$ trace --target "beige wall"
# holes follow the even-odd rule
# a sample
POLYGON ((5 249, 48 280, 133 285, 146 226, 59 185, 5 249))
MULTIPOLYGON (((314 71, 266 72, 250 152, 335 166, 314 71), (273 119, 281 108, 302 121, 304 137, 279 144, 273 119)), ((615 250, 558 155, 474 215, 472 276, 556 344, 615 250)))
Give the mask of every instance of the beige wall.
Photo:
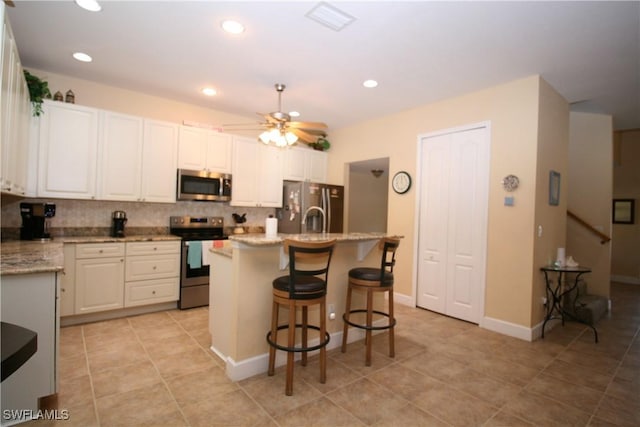
MULTIPOLYGON (((607 236, 611 236, 611 205, 613 182, 613 146, 612 142, 613 136, 612 117, 608 115, 576 112, 570 114, 569 175, 569 188, 568 209, 607 236)), ((588 293, 608 297, 610 292, 611 243, 601 244, 601 239, 573 219, 569 219, 567 226, 567 256, 571 255, 580 264, 591 268, 592 272, 584 277, 588 285, 588 293)))
POLYGON ((388 171, 386 171, 379 177, 375 178, 371 172, 365 172, 351 171, 349 175, 348 191, 349 193, 349 211, 347 215, 346 222, 348 232, 386 232, 387 222, 388 190, 387 192, 388 180, 388 171))
MULTIPOLYGON (((540 96, 541 91, 555 111, 565 110, 564 119, 568 120, 567 104, 536 75, 520 80, 369 121, 332 132, 332 150, 329 159, 329 181, 339 183, 344 180, 344 164, 371 158, 390 157, 390 176, 400 170, 406 170, 415 178, 417 174, 417 156, 418 136, 427 133, 486 121, 490 122, 491 136, 491 151, 485 316, 529 328, 543 317, 535 315, 532 321, 532 286, 540 287, 539 273, 531 274, 540 267, 534 261, 535 210, 537 202, 538 170, 537 166, 539 125, 538 121, 540 96), (505 193, 500 183, 503 177, 515 173, 520 179, 520 188, 512 194, 515 198, 515 207, 503 206, 505 193)), ((418 191, 415 185, 407 194, 399 195, 389 189, 388 232, 404 236, 398 255, 396 292, 415 298, 415 266, 416 234, 415 218, 418 191)), ((561 217, 549 216, 546 225, 546 236, 553 241, 546 246, 551 250, 565 234, 561 217)), ((566 124, 551 123, 549 132, 556 141, 566 136, 566 124)))
POLYGON ((538 119, 538 146, 536 171, 535 214, 534 228, 531 233, 534 237, 533 260, 531 267, 532 287, 530 312, 532 325, 542 321, 544 314, 544 307, 542 303, 542 298, 545 294, 545 282, 539 268, 554 263, 557 253, 557 247, 566 247, 566 216, 568 189, 568 151, 569 129, 569 108, 567 102, 545 81, 541 80, 538 119), (549 205, 549 178, 551 170, 560 173, 560 196, 558 205, 549 205))
MULTIPOLYGON (((49 83, 52 94, 59 90, 63 95, 70 89, 74 92, 76 104, 134 115, 181 124, 186 120, 219 127, 222 123, 255 123, 255 117, 243 117, 227 113, 210 108, 206 108, 165 98, 160 94, 154 96, 106 85, 40 70, 28 70, 49 83)), ((246 135, 256 136, 255 131, 249 134, 245 132, 246 135)), ((244 134, 241 132, 231 132, 233 133, 244 134)))
POLYGON ((640 284, 640 130, 616 132, 616 157, 613 170, 613 198, 620 198, 635 199, 635 221, 633 225, 623 224, 612 224, 612 258, 611 273, 614 280, 640 284))

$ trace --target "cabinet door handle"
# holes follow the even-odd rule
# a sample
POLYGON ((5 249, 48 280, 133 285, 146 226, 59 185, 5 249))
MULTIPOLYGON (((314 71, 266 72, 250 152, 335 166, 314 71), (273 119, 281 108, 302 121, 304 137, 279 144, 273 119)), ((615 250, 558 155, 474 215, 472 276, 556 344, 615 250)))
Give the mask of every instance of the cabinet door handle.
POLYGON ((152 294, 155 295, 156 293, 156 291, 152 291, 152 294))
POLYGON ((157 268, 154 264, 153 269, 154 270, 158 269, 157 268))
POLYGON ((101 249, 100 248, 99 253, 103 253, 104 251, 105 250, 101 249))

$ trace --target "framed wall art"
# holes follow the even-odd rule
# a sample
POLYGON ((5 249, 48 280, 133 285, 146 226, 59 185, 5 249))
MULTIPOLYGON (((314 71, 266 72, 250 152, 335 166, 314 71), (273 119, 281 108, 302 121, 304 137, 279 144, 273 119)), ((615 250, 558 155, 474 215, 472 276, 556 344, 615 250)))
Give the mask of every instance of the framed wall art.
POLYGON ((561 177, 560 173, 555 171, 551 170, 549 176, 549 205, 555 206, 559 206, 560 194, 560 181, 561 177))
POLYGON ((613 199, 612 213, 613 223, 616 224, 634 224, 635 212, 635 199, 613 199))

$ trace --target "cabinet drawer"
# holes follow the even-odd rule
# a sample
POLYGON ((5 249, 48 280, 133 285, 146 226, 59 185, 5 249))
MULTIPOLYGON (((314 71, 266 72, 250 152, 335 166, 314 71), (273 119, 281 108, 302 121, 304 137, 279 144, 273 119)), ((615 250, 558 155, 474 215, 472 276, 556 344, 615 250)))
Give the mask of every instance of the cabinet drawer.
POLYGON ((121 256, 125 255, 125 243, 91 243, 89 244, 76 244, 76 259, 110 257, 121 256))
POLYGON ((127 243, 127 256, 147 255, 166 254, 180 254, 180 241, 151 241, 149 242, 131 242, 127 243))
POLYGON ((170 277, 175 277, 179 276, 180 268, 180 258, 178 253, 174 255, 157 255, 129 256, 126 258, 125 277, 125 281, 146 280, 170 277))
POLYGON ((134 282, 129 282, 125 283, 125 300, 124 305, 127 307, 165 302, 178 300, 179 286, 179 277, 174 278, 149 280, 134 282))

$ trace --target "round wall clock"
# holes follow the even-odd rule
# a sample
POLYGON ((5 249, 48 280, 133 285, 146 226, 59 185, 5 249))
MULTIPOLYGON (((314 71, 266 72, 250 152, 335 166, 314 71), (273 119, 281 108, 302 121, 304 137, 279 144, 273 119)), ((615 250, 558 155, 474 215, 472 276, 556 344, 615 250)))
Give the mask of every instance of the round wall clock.
POLYGON ((399 194, 403 194, 409 191, 411 184, 411 177, 408 172, 400 171, 395 174, 392 180, 392 187, 395 192, 399 194))
POLYGON ((518 188, 519 184, 519 180, 517 176, 513 175, 509 175, 504 178, 502 183, 505 190, 509 192, 515 191, 518 188))

